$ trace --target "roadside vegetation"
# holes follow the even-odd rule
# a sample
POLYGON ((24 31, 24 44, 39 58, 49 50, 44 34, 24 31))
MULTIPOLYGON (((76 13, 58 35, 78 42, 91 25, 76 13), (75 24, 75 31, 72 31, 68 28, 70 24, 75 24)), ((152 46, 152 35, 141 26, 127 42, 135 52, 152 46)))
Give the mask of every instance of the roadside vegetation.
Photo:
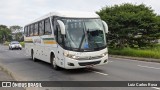
POLYGON ((116 48, 109 48, 109 54, 116 55, 129 56, 138 57, 149 58, 160 59, 160 45, 155 45, 155 47, 147 48, 143 49, 129 48, 131 47, 119 48, 120 49, 116 48))
POLYGON ((4 25, 0 25, 0 43, 3 44, 8 44, 6 43, 12 41, 16 41, 23 42, 24 41, 23 34, 22 30, 23 32, 23 27, 17 25, 9 26, 4 25))
POLYGON ((4 45, 9 45, 10 41, 19 41, 22 46, 23 47, 24 47, 24 43, 23 32, 20 31, 23 29, 21 26, 15 25, 9 27, 5 25, 0 25, 0 43, 2 43, 4 45))
POLYGON ((25 43, 24 42, 20 42, 20 43, 22 46, 23 48, 25 45, 25 43))
POLYGON ((153 58, 160 59, 160 44, 159 46, 158 41, 160 38, 160 16, 156 14, 152 8, 147 6, 144 4, 137 5, 128 3, 125 3, 125 4, 110 6, 103 7, 100 11, 97 11, 97 12, 104 21, 107 22, 109 28, 109 32, 107 36, 109 49, 109 54, 119 55, 130 56, 138 57, 153 58))

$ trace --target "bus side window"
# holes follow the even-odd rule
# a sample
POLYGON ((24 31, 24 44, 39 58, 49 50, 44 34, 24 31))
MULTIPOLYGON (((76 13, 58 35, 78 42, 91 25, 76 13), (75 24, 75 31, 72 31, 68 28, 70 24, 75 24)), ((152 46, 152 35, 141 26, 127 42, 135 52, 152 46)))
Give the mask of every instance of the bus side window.
POLYGON ((43 35, 44 33, 44 21, 40 21, 39 24, 39 35, 43 35))
POLYGON ((38 30, 38 23, 35 23, 35 30, 34 35, 37 36, 39 31, 38 30))
POLYGON ((29 26, 26 26, 26 37, 30 35, 28 33, 29 31, 29 26))
POLYGON ((54 18, 52 20, 53 24, 52 22, 53 26, 54 31, 53 29, 54 35, 56 42, 58 42, 57 35, 57 24, 56 20, 58 19, 54 18))
POLYGON ((27 26, 25 26, 24 29, 24 35, 27 36, 27 26))
POLYGON ((39 24, 39 35, 42 35, 42 22, 37 23, 39 24))
POLYGON ((53 23, 54 21, 53 25, 54 23, 54 33, 55 39, 58 44, 63 47, 63 41, 61 32, 60 27, 58 24, 57 19, 55 17, 53 23))
POLYGON ((30 36, 34 36, 33 35, 34 30, 33 32, 34 29, 34 25, 32 23, 30 26, 30 36))
POLYGON ((28 36, 30 36, 31 30, 31 25, 29 25, 28 28, 28 36))
POLYGON ((51 32, 50 19, 49 18, 45 20, 45 35, 49 35, 53 32, 51 32))
POLYGON ((32 36, 34 36, 35 30, 35 24, 32 24, 32 36))
POLYGON ((62 46, 62 37, 60 27, 57 25, 56 24, 57 34, 58 43, 62 46))

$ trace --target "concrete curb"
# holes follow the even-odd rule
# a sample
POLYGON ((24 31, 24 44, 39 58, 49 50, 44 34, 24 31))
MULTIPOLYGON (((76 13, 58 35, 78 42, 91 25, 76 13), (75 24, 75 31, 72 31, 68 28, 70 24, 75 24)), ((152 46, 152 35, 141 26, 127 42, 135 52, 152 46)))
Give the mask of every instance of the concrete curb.
MULTIPOLYGON (((6 67, 0 63, 0 69, 5 72, 10 76, 16 81, 20 81, 16 78, 16 75, 12 73, 12 72, 7 69, 7 67, 6 67)), ((26 90, 27 90, 27 88, 23 88, 26 90)))
POLYGON ((18 81, 16 79, 12 73, 13 72, 11 72, 6 68, 2 65, 0 63, 0 69, 5 72, 15 80, 18 81))
MULTIPOLYGON (((0 69, 5 72, 10 76, 16 81, 25 81, 27 80, 23 80, 17 77, 19 76, 17 75, 13 72, 11 71, 5 66, 0 63, 0 69)), ((23 90, 46 90, 46 89, 35 87, 21 87, 25 89, 23 90)))
POLYGON ((113 55, 109 55, 109 57, 116 58, 122 58, 132 60, 144 61, 149 62, 153 62, 160 63, 160 59, 147 58, 135 57, 125 56, 113 55))

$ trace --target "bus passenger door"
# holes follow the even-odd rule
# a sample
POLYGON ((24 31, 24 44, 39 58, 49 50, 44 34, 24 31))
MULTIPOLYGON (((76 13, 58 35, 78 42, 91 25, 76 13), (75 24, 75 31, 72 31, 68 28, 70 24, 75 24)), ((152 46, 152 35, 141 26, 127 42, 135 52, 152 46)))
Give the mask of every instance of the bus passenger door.
POLYGON ((60 29, 58 25, 56 25, 56 31, 57 35, 56 33, 57 37, 56 35, 57 43, 58 43, 57 46, 57 62, 58 60, 57 64, 62 67, 64 67, 65 62, 64 59, 64 53, 63 55, 64 49, 62 48, 63 46, 63 42, 62 35, 60 29))

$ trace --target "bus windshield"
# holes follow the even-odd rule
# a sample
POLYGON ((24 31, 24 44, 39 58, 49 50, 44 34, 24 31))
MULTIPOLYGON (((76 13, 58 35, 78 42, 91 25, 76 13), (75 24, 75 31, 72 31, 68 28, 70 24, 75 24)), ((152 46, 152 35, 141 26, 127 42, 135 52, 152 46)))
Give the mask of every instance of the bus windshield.
POLYGON ((97 51, 102 49, 106 47, 105 34, 101 19, 73 19, 67 18, 69 19, 64 18, 66 19, 61 19, 65 25, 66 31, 66 35, 64 39, 65 43, 66 44, 64 44, 67 49, 77 51, 97 51))

